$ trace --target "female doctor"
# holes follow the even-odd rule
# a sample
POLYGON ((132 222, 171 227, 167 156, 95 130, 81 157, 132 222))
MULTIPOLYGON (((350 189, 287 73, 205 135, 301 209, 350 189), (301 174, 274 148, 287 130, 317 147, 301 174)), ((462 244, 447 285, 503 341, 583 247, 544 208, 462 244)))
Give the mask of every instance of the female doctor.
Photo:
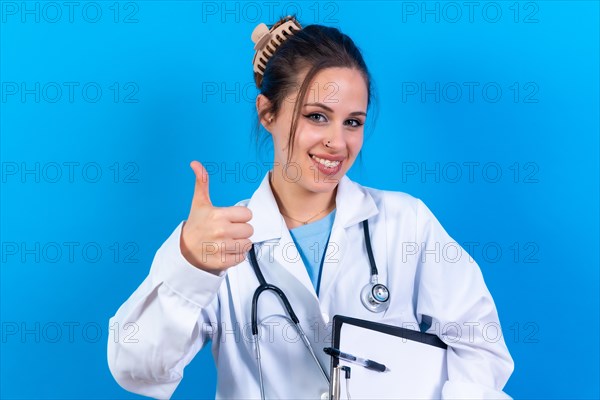
MULTIPOLYGON (((273 139, 275 163, 251 198, 231 207, 214 207, 210 202, 208 174, 197 160, 190 164, 197 178, 190 213, 158 250, 147 277, 109 321, 122 331, 109 330, 108 363, 112 375, 125 390, 156 398, 170 398, 183 378, 184 368, 210 339, 218 373, 217 398, 240 399, 272 398, 285 399, 318 399, 328 392, 328 357, 321 349, 331 344, 331 318, 337 314, 374 321, 437 334, 448 345, 447 360, 448 380, 443 384, 441 398, 509 398, 502 390, 513 370, 513 362, 502 337, 496 308, 477 264, 455 243, 422 201, 407 194, 364 187, 345 176, 362 148, 363 130, 371 98, 371 78, 360 52, 351 39, 334 28, 314 24, 302 28, 294 17, 286 17, 268 30, 263 23, 253 32, 255 80, 260 92, 255 102, 260 122, 273 139), (376 280, 390 291, 375 293, 376 303, 365 300, 365 288, 373 289, 375 282, 366 245, 365 219, 377 270, 376 280), (297 317, 300 329, 294 323, 276 290, 264 290, 253 310, 253 296, 261 283, 275 285, 285 296, 297 317), (133 323, 137 326, 136 340, 114 340, 127 336, 127 327, 133 323), (257 322, 257 336, 252 330, 253 311, 257 322), (298 331, 304 332, 312 353, 298 331)), ((395 160, 381 160, 389 168, 395 160)))

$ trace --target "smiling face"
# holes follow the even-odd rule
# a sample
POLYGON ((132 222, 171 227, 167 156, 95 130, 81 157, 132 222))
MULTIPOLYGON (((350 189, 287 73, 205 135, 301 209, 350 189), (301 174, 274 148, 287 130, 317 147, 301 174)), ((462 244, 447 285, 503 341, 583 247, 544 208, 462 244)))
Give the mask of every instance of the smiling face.
POLYGON ((368 91, 365 80, 358 70, 347 68, 327 68, 317 74, 310 85, 305 98, 300 105, 300 114, 295 135, 293 149, 288 162, 288 144, 297 90, 286 97, 278 116, 274 121, 266 125, 273 137, 275 162, 273 179, 279 188, 292 190, 299 194, 310 192, 318 193, 331 192, 353 164, 362 146, 368 99, 368 91))

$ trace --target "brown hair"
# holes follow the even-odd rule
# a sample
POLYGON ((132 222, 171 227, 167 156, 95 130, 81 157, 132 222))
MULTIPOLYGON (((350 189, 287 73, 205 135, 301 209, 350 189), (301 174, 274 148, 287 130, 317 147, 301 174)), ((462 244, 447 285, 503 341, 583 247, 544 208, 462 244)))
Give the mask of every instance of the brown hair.
MULTIPOLYGON (((276 117, 288 95, 297 87, 299 75, 303 72, 307 71, 296 98, 290 131, 288 146, 288 162, 291 157, 295 135, 301 110, 301 102, 305 97, 311 80, 321 71, 326 68, 341 67, 356 69, 363 75, 368 91, 368 98, 367 109, 371 103, 373 88, 372 79, 360 51, 351 38, 336 28, 313 24, 305 27, 288 38, 279 47, 267 62, 264 74, 254 73, 254 81, 261 94, 267 97, 270 102, 270 107, 261 111, 257 121, 256 129, 260 131, 260 122, 268 112, 276 117)), ((281 18, 273 27, 276 27, 291 19, 297 22, 295 16, 281 18)))

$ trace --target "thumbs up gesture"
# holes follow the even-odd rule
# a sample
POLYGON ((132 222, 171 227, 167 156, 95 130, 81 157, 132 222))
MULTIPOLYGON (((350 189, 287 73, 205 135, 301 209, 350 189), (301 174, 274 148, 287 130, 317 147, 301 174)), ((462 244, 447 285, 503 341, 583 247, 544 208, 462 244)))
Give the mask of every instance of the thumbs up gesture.
POLYGON ((250 209, 244 206, 220 207, 213 207, 209 195, 209 176, 202 164, 194 160, 190 165, 196 176, 195 190, 189 215, 183 226, 180 241, 181 252, 188 262, 198 268, 217 275, 228 268, 238 264, 243 261, 245 253, 249 251, 252 243, 249 238, 253 233, 253 228, 248 222, 253 217, 250 209))

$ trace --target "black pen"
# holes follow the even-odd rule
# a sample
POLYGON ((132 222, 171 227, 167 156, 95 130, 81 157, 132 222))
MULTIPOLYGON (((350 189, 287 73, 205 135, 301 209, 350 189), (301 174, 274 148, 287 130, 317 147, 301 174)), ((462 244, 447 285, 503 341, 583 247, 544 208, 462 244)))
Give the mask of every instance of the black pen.
POLYGON ((338 349, 330 347, 327 347, 323 349, 325 353, 333 357, 337 357, 343 360, 358 364, 368 369, 373 370, 379 372, 384 372, 391 370, 383 364, 378 363, 374 361, 367 359, 360 358, 347 353, 342 352, 338 349))

